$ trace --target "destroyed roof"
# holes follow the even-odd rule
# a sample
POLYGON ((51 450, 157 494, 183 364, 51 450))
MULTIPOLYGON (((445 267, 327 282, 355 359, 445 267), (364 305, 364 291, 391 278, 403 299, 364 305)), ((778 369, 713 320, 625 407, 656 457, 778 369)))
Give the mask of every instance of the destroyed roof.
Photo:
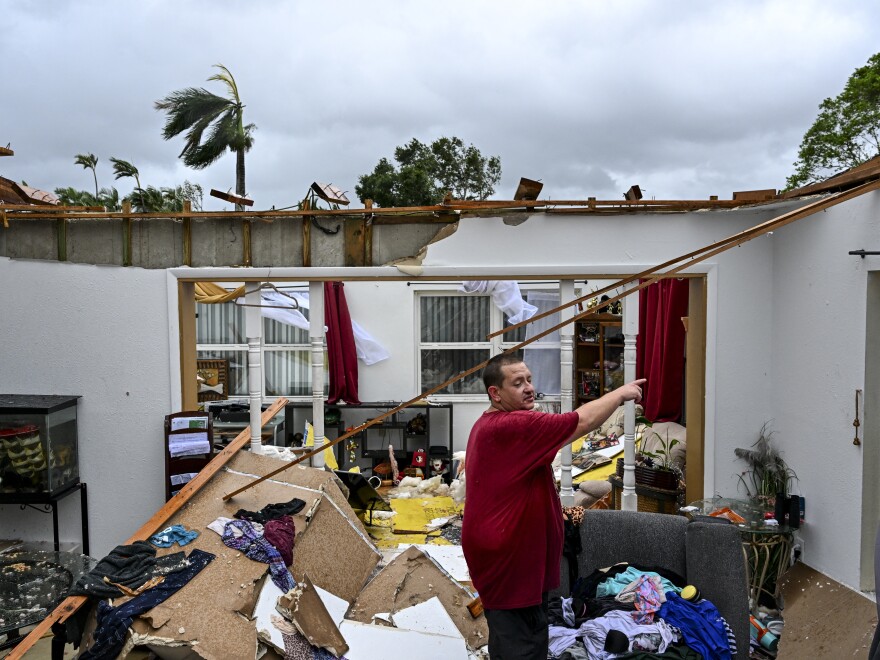
POLYGON ((59 200, 54 194, 31 187, 23 184, 19 184, 10 179, 0 176, 0 202, 10 204, 59 205, 59 200))

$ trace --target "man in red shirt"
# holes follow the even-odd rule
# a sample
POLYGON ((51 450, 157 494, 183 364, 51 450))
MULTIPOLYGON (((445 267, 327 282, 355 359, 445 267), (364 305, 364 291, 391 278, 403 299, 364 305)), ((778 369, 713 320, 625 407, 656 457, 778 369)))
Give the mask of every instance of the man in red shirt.
POLYGON ((641 399, 643 379, 629 383, 566 414, 553 414, 534 411, 535 393, 529 369, 521 359, 510 353, 493 357, 483 371, 483 379, 491 404, 472 428, 466 452, 467 495, 462 534, 462 545, 472 581, 480 595, 489 626, 489 653, 492 660, 546 660, 548 651, 547 594, 559 585, 563 530, 561 507, 551 464, 560 447, 600 426, 624 401, 641 399))

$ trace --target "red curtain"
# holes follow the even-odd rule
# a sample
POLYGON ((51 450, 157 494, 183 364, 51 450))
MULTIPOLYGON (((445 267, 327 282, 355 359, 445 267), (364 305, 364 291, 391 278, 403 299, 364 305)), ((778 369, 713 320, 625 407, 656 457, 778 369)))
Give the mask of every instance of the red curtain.
POLYGON ((681 318, 687 316, 689 288, 687 280, 663 279, 639 292, 639 332, 637 344, 637 355, 636 372, 638 378, 648 378, 643 390, 644 417, 652 421, 678 421, 682 413, 683 380, 685 343, 685 331, 681 318))
POLYGON ((328 403, 332 404, 341 401, 351 404, 359 404, 358 389, 358 367, 356 350, 350 316, 344 292, 343 282, 324 282, 325 322, 327 326, 327 344, 329 368, 329 390, 328 403))

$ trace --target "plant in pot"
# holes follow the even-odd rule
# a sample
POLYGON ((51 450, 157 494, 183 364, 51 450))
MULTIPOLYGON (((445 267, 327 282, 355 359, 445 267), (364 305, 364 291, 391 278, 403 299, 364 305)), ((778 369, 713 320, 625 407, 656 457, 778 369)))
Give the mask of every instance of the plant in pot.
MULTIPOLYGON (((668 429, 665 437, 653 430, 653 422, 642 416, 636 417, 636 423, 644 425, 642 448, 636 455, 635 475, 637 484, 667 490, 676 490, 683 478, 682 472, 673 459, 672 449, 681 442, 675 438, 670 438, 668 429), (658 440, 657 444, 653 451, 645 449, 646 439, 652 436, 658 440)), ((623 477, 623 459, 618 459, 617 466, 618 476, 623 477)))
POLYGON ((766 509, 773 510, 776 498, 788 496, 792 485, 797 479, 796 473, 788 465, 772 442, 773 431, 769 430, 769 423, 765 423, 760 430, 758 438, 750 449, 738 448, 734 450, 736 456, 746 462, 748 467, 739 474, 739 482, 744 487, 749 498, 766 509))

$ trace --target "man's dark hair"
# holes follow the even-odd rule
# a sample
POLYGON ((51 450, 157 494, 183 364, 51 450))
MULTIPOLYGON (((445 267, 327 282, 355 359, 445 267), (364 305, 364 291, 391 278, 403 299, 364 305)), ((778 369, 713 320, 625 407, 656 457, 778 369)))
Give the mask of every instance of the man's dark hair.
POLYGON ((490 386, 502 387, 504 374, 501 367, 513 364, 518 364, 523 362, 523 358, 515 353, 509 353, 507 354, 500 354, 491 358, 488 362, 482 373, 482 377, 487 393, 490 386))

